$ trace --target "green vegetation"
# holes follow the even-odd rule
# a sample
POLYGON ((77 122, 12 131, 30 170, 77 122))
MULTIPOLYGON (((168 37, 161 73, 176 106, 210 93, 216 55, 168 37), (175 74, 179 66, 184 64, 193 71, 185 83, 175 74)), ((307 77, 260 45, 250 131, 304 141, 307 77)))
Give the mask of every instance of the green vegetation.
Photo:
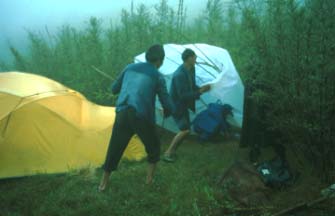
MULTIPOLYGON (((237 144, 232 142, 221 145, 201 145, 189 140, 180 150, 178 163, 172 164, 160 163, 156 179, 152 186, 145 185, 146 167, 146 162, 130 162, 124 161, 120 164, 119 171, 112 175, 111 183, 105 193, 98 193, 98 187, 102 171, 89 169, 62 175, 48 175, 29 177, 18 179, 3 180, 0 185, 0 212, 2 216, 19 215, 44 215, 53 216, 60 215, 64 216, 69 215, 154 215, 219 215, 223 208, 233 208, 234 206, 229 200, 220 198, 220 188, 215 186, 216 182, 226 166, 230 164, 236 156, 237 144)), ((164 135, 167 143, 173 137, 164 135)), ((168 145, 164 145, 164 150, 168 145)))
MULTIPOLYGON (((229 197, 226 187, 222 187, 218 183, 225 170, 237 160, 242 161, 247 158, 248 150, 239 150, 237 141, 231 140, 224 140, 218 143, 199 143, 195 138, 191 137, 178 149, 178 161, 173 164, 160 162, 158 168, 156 177, 153 185, 149 186, 145 184, 147 164, 145 160, 141 162, 134 162, 122 161, 117 172, 112 174, 111 183, 104 193, 97 192, 102 174, 102 169, 85 169, 57 175, 44 175, 12 179, 0 180, 0 216, 52 216, 111 215, 124 216, 151 215, 182 216, 186 215, 203 216, 267 216, 273 213, 301 202, 315 199, 319 195, 320 189, 328 186, 320 184, 316 178, 311 178, 309 169, 302 170, 301 177, 296 187, 290 187, 283 191, 277 190, 272 191, 269 198, 271 204, 265 206, 245 207, 241 206, 229 197)), ((333 215, 335 209, 330 200, 319 207, 315 213, 312 208, 302 212, 301 216, 306 215, 307 212, 317 216, 327 216, 333 215)), ((174 135, 160 132, 163 145, 162 150, 166 149, 174 135)), ((270 158, 274 155, 269 148, 263 159, 270 158)))
POLYGON ((333 59, 335 55, 335 23, 333 18, 335 14, 335 1, 331 0, 236 0, 228 5, 219 0, 209 0, 206 8, 199 17, 186 23, 186 15, 183 6, 176 11, 169 7, 167 0, 161 0, 153 11, 144 5, 132 6, 131 11, 123 10, 121 16, 121 24, 112 23, 108 28, 103 28, 100 20, 94 17, 90 19, 85 29, 76 29, 70 26, 63 26, 56 35, 29 32, 29 55, 24 56, 14 47, 10 47, 15 59, 14 65, 5 67, 10 69, 27 71, 47 76, 81 92, 91 100, 99 104, 110 105, 114 104, 116 98, 109 94, 110 81, 99 75, 91 68, 92 64, 116 78, 125 65, 133 61, 134 56, 146 50, 148 46, 154 43, 207 43, 226 48, 230 52, 243 80, 261 87, 253 95, 261 106, 269 107, 265 117, 268 127, 284 134, 288 146, 294 149, 297 154, 304 155, 309 158, 317 174, 323 177, 323 180, 330 182, 334 177, 335 158, 334 132, 335 112, 335 63, 333 59))
MULTIPOLYGON (((129 10, 123 10, 120 24, 115 22, 104 28, 100 19, 92 17, 84 29, 77 29, 70 26, 62 26, 56 36, 47 33, 29 32, 29 55, 23 55, 14 47, 10 47, 15 60, 12 65, 0 63, 0 69, 26 71, 47 76, 81 92, 91 100, 99 104, 113 105, 116 98, 108 93, 110 82, 96 73, 90 66, 94 65, 115 78, 125 65, 132 62, 134 56, 145 51, 148 46, 154 43, 207 43, 225 48, 229 51, 243 80, 259 87, 253 95, 261 107, 268 107, 264 117, 266 126, 283 134, 286 147, 293 151, 294 157, 305 163, 298 165, 312 170, 311 174, 319 177, 325 183, 333 183, 335 176, 335 87, 334 83, 335 79, 335 0, 236 0, 228 4, 218 0, 208 0, 207 6, 197 19, 185 21, 188 17, 183 7, 177 11, 170 7, 167 0, 161 0, 152 11, 144 5, 137 5, 129 10)), ((221 173, 227 165, 225 155, 225 147, 213 146, 204 149, 200 146, 195 145, 184 151, 185 155, 175 166, 162 164, 157 183, 151 188, 144 186, 141 178, 145 172, 144 164, 122 165, 119 173, 114 176, 114 183, 105 195, 97 195, 96 186, 101 173, 72 175, 31 177, 26 179, 9 181, 0 185, 0 207, 9 215, 21 215, 21 210, 27 215, 83 215, 95 214, 106 215, 111 212, 121 215, 187 215, 219 215, 216 211, 222 211, 222 205, 229 205, 216 197, 212 177, 221 173)))

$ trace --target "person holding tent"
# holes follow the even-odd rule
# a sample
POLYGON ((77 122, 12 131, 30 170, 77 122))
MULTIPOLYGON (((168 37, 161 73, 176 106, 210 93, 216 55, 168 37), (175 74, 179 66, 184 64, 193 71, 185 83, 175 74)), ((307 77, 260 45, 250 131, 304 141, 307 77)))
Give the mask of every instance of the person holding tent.
POLYGON ((172 115, 180 131, 173 139, 169 147, 166 151, 164 155, 163 160, 167 162, 175 162, 175 155, 177 147, 178 147, 189 133, 191 125, 190 120, 189 113, 189 109, 195 113, 195 100, 200 99, 200 95, 210 90, 210 85, 206 85, 202 87, 196 86, 195 79, 195 66, 197 57, 195 53, 192 49, 185 49, 182 55, 183 64, 174 72, 170 88, 170 93, 174 106, 175 104, 176 112, 172 115))
POLYGON ((99 188, 100 191, 104 191, 108 183, 111 173, 116 170, 122 155, 127 146, 129 141, 134 134, 137 134, 143 143, 148 156, 148 160, 149 164, 146 182, 149 185, 152 181, 156 165, 160 158, 160 143, 159 138, 155 131, 155 100, 157 94, 163 107, 165 118, 174 112, 174 107, 167 90, 165 80, 158 70, 163 63, 165 56, 164 48, 160 45, 154 45, 146 51, 145 57, 147 62, 128 65, 113 84, 112 89, 112 94, 119 94, 116 109, 116 117, 105 161, 103 166, 104 172, 99 188))

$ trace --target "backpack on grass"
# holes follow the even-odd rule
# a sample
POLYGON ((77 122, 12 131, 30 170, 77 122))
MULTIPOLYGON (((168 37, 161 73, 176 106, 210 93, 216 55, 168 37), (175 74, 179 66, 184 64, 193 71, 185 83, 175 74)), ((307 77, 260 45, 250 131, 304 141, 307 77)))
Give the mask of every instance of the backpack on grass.
POLYGON ((222 105, 222 104, 218 102, 216 103, 211 103, 209 104, 207 109, 199 113, 193 121, 193 129, 195 133, 197 133, 202 141, 206 141, 210 140, 214 137, 220 133, 224 132, 230 128, 230 126, 227 122, 225 118, 227 114, 232 114, 232 108, 230 105, 226 104, 222 105))
POLYGON ((288 185, 292 184, 294 179, 292 174, 287 164, 287 162, 279 157, 277 157, 273 159, 272 160, 263 162, 259 165, 258 164, 257 170, 259 173, 265 185, 274 188, 281 188, 288 185))

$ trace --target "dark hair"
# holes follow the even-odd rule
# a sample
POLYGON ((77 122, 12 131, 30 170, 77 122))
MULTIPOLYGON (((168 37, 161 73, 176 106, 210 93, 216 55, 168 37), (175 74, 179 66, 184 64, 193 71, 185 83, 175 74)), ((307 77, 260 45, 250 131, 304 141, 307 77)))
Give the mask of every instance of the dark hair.
POLYGON ((162 45, 157 44, 152 46, 146 51, 145 56, 147 62, 154 63, 158 61, 163 61, 165 56, 165 54, 164 49, 162 45))
POLYGON ((188 60, 187 59, 196 55, 194 51, 191 49, 187 48, 187 50, 186 48, 182 54, 182 59, 184 62, 188 60))

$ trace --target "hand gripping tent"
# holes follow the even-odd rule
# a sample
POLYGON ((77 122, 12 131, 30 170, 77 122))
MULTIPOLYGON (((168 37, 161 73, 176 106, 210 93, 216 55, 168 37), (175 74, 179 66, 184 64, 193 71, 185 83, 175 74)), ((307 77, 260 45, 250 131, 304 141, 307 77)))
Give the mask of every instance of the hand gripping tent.
MULTIPOLYGON (((65 172, 74 169, 99 166, 103 163, 107 149, 115 117, 115 108, 96 105, 90 102, 81 94, 47 78, 27 73, 12 72, 0 73, 0 178, 4 178, 31 175, 39 173, 52 173, 65 172)), ((134 160, 142 159, 145 155, 144 148, 139 139, 135 137, 131 141, 123 156, 127 159, 134 160)))
MULTIPOLYGON (((197 54, 196 75, 196 83, 198 86, 202 86, 206 84, 211 84, 212 89, 209 92, 202 95, 200 100, 196 101, 196 113, 191 113, 191 120, 193 120, 197 113, 198 113, 205 109, 209 103, 215 103, 218 101, 229 104, 234 108, 233 111, 234 117, 228 121, 235 126, 242 128, 243 109, 244 86, 229 54, 228 51, 222 48, 204 44, 191 44, 185 45, 168 44, 164 45, 165 55, 165 61, 159 71, 164 75, 168 89, 170 88, 171 80, 174 72, 182 63, 181 53, 187 48, 191 49, 197 54)), ((172 118, 170 118, 163 120, 160 103, 156 102, 156 119, 157 124, 173 132, 177 132, 178 130, 172 118)), ((145 62, 145 52, 135 57, 135 62, 145 62)))

